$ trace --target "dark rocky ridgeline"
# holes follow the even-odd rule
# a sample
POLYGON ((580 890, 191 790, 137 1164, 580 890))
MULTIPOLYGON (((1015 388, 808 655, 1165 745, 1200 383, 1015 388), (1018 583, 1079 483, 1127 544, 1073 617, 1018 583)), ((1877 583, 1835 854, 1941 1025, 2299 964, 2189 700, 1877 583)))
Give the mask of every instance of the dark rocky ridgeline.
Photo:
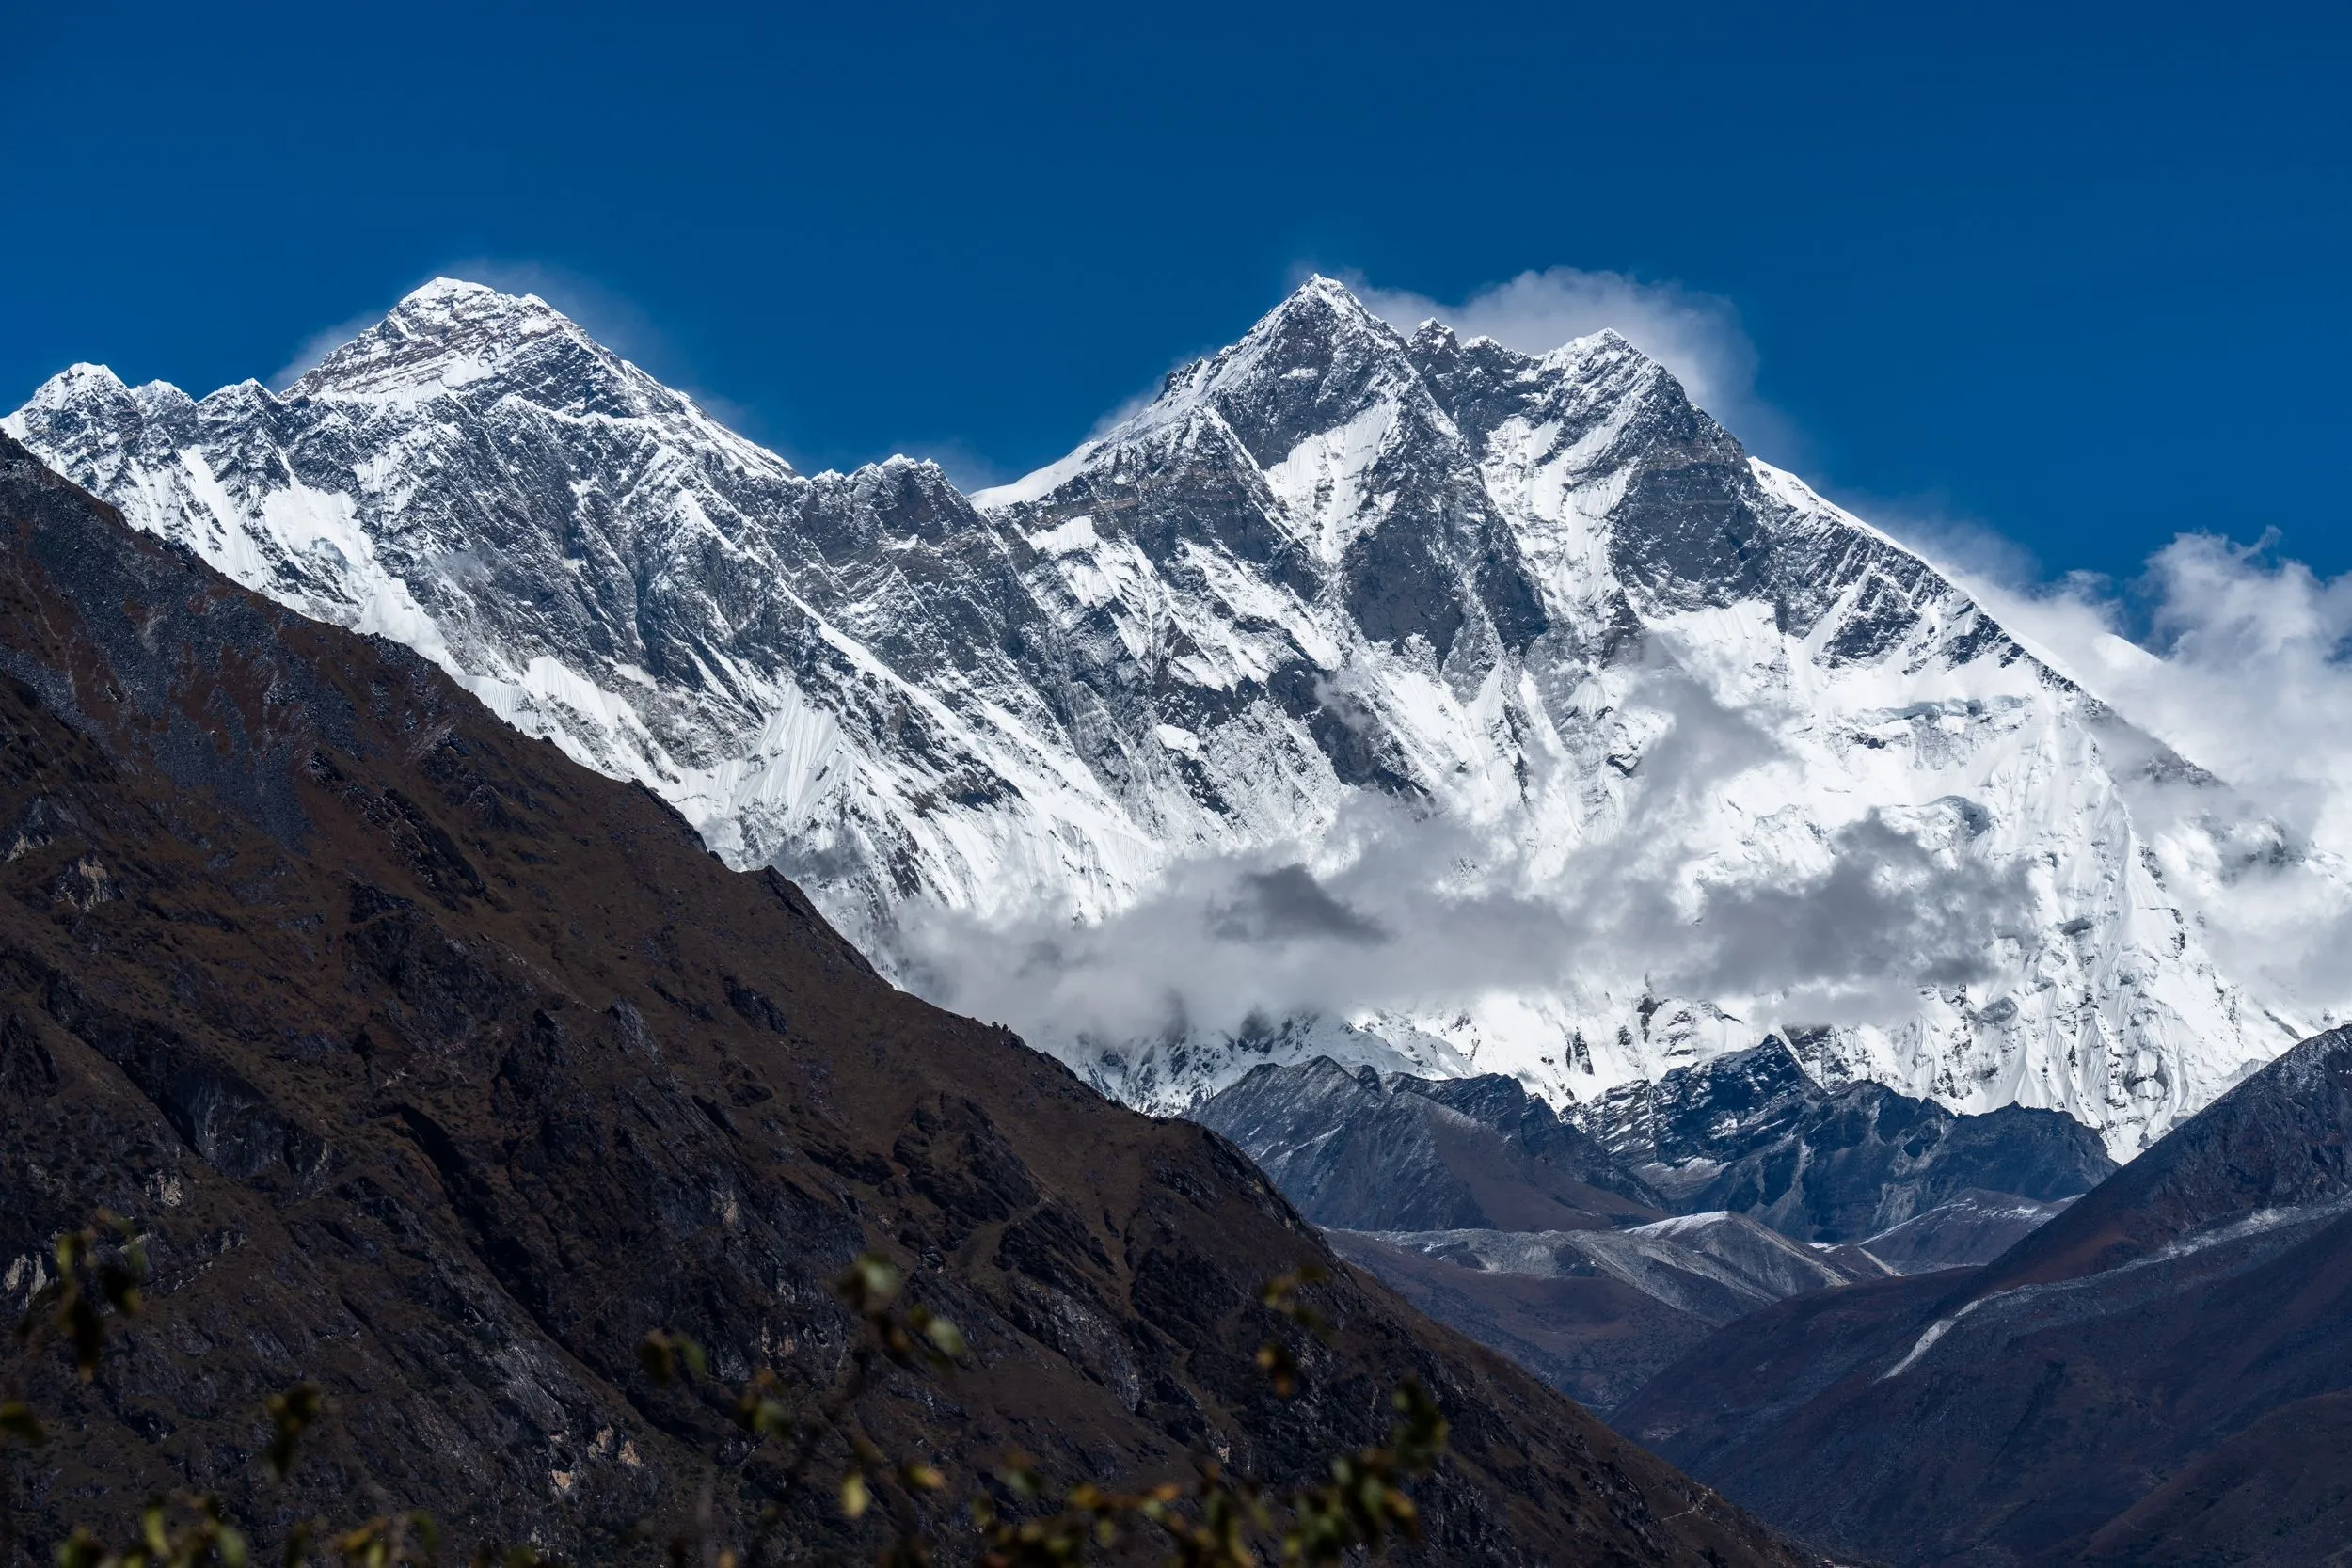
POLYGON ((1777 1035, 1744 1052, 1667 1073, 1655 1084, 1636 1084, 1571 1112, 1572 1118, 1682 1212, 1724 1210, 1743 1212, 1801 1242, 1860 1243, 1976 1190, 2049 1204, 2084 1194, 2118 1168, 2093 1132, 2062 1113, 2013 1105, 1969 1117, 1867 1081, 1826 1090, 1809 1075, 1777 1035))
POLYGON ((1193 1113, 1243 1147, 1309 1219, 1336 1230, 1334 1244, 1432 1314, 1605 1412, 1734 1317, 1791 1295, 1854 1282, 1983 1263, 2115 1168, 2093 1132, 2058 1113, 2013 1108, 1969 1117, 1867 1083, 1825 1090, 1778 1038, 1559 1114, 1506 1075, 1441 1081, 1343 1068, 1330 1060, 1258 1068, 1193 1113), (1507 1233, 1557 1233, 1532 1250, 1507 1233))
POLYGON ((2352 1354, 2352 1029, 2306 1040, 1985 1267, 1788 1301, 1725 1327, 1615 1413, 1620 1426, 1784 1525, 1830 1545, 1908 1565, 2312 1564, 2336 1560, 2352 1536, 2352 1461, 2342 1443, 2352 1354))
MULTIPOLYGON (((728 874, 663 805, 515 735, 408 651, 299 619, 146 537, 0 439, 0 1288, 21 1307, 40 1282, 50 1239, 103 1206, 137 1218, 154 1266, 147 1309, 111 1342, 94 1385, 43 1357, 27 1391, 52 1416, 53 1444, 17 1464, 36 1542, 80 1519, 123 1527, 141 1499, 174 1484, 217 1489, 267 1544, 298 1515, 409 1503, 437 1513, 456 1553, 489 1536, 611 1561, 639 1519, 675 1522, 702 1482, 703 1448, 722 1444, 716 1511, 734 1521, 758 1502, 718 1395, 646 1385, 634 1351, 656 1324, 702 1339, 723 1377, 772 1366, 796 1400, 840 1374, 853 1325, 827 1285, 862 1248, 882 1247, 910 1268, 909 1294, 965 1326, 973 1365, 949 1384, 913 1376, 868 1398, 859 1417, 887 1448, 934 1458, 959 1498, 1007 1447, 1026 1449, 1055 1480, 1183 1474, 1204 1449, 1280 1480, 1382 1433, 1394 1380, 1422 1377, 1454 1421, 1451 1455, 1419 1490, 1437 1561, 1790 1564, 1800 1554, 1512 1367, 1423 1320, 1344 1268, 1315 1299, 1338 1326, 1297 1401, 1275 1401, 1249 1357, 1271 1325, 1253 1291, 1275 1272, 1329 1256, 1314 1233, 1220 1138, 1118 1109, 1007 1034, 946 1015, 882 985, 782 878, 728 874), (253 1465, 264 1396, 308 1375, 338 1408, 285 1489, 253 1465)), ((810 1501, 794 1533, 847 1545, 832 1510, 810 1501)))
POLYGON ((1311 1221, 1326 1227, 1363 1230, 1479 1228, 1523 1230, 1598 1228, 1661 1218, 1665 1211, 1659 1196, 1618 1165, 1608 1152, 1507 1076, 1435 1080, 1343 1067, 1327 1056, 1295 1066, 1263 1065, 1199 1107, 1193 1117, 1239 1144, 1311 1221))

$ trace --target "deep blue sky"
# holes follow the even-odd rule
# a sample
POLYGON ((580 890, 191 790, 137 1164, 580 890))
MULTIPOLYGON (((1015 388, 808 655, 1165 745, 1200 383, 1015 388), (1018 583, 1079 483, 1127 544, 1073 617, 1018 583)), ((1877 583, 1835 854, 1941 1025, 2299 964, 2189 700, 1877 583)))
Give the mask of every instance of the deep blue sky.
POLYGON ((1613 269, 1728 297, 1761 354, 1760 391, 1798 435, 1776 453, 1845 498, 1984 524, 2025 545, 2047 569, 2127 573, 2179 530, 2284 533, 2283 549, 2331 574, 2352 566, 2344 483, 2352 338, 2352 49, 2336 8, 1594 6, 1451 8, 566 5, 37 6, 14 0, 0 50, 0 136, 9 150, 0 268, 0 408, 77 357, 199 390, 278 370, 320 330, 381 309, 437 270, 531 280, 635 356, 806 466, 844 465, 904 447, 1009 475, 1055 457, 1176 360, 1234 338, 1309 265, 1450 300, 1530 267, 1613 269))

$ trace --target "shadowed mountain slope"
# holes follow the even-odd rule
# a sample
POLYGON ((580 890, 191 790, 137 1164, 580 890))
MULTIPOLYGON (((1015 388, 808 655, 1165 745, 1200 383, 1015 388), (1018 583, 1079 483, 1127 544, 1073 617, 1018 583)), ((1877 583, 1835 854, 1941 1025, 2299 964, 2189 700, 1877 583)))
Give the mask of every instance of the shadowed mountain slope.
POLYGON ((1624 1088, 1570 1115, 1615 1157, 1682 1210, 1741 1212, 1800 1241, 1856 1243, 1978 1189, 2049 1203, 2084 1194, 2118 1168, 2092 1132, 2063 1113, 2013 1105, 1968 1117, 1866 1081, 1827 1089, 1807 1073, 1785 1040, 1775 1036, 1752 1048, 1624 1088))
POLYGON ((1468 1229, 1375 1234, 1334 1230, 1330 1240, 1341 1255, 1371 1270, 1430 1315, 1510 1355, 1563 1390, 1605 1412, 1623 1401, 1657 1371, 1702 1340, 1708 1330, 1778 1300, 1887 1273, 1867 1259, 1841 1259, 1788 1241, 1741 1216, 1718 1213, 1684 1216, 1625 1228, 1543 1232, 1468 1229))
POLYGON ((1294 1067, 1263 1065, 1198 1108, 1193 1118, 1227 1135, 1249 1154, 1308 1218, 1319 1225, 1360 1230, 1480 1228, 1532 1230, 1588 1228, 1663 1217, 1663 1203, 1645 1184, 1625 1172, 1599 1146, 1510 1078, 1496 1075, 1445 1082, 1347 1068, 1323 1057, 1294 1067))
POLYGON ((2352 1379, 2352 1029, 2308 1039, 1982 1269, 1913 1278, 1780 1303, 1720 1331, 1614 1413, 1620 1426, 1781 1523, 1831 1545, 1909 1566, 2212 1562, 2285 1567, 2326 1561, 2352 1537, 2352 1461, 2323 1438, 2342 1427, 2341 1401, 2352 1379))
MULTIPOLYGON (((22 1307, 52 1237, 102 1204, 139 1218, 155 1267, 147 1313, 117 1338, 94 1385, 44 1359, 31 1384, 57 1439, 22 1466, 37 1542, 80 1518, 119 1523, 151 1493, 177 1483, 216 1489, 267 1541, 313 1510, 343 1513, 368 1489, 435 1512, 459 1549, 490 1535, 590 1560, 618 1560, 638 1520, 675 1521, 702 1483, 705 1445, 722 1444, 715 1509, 735 1521, 761 1500, 716 1394, 650 1389, 634 1368, 639 1337, 663 1324, 701 1338, 723 1377, 772 1366, 796 1402, 840 1377, 852 1325, 826 1285, 858 1251, 880 1246, 909 1266, 911 1294, 965 1325, 973 1364, 951 1384, 885 1384, 858 1412, 884 1446, 933 1455, 960 1497, 1006 1447, 1025 1448, 1057 1480, 1181 1474, 1206 1449, 1281 1481, 1383 1430, 1391 1383, 1421 1376, 1454 1422, 1453 1453, 1420 1491, 1434 1560, 1794 1564, 1800 1554, 1514 1368, 1424 1320, 1344 1268, 1315 1299, 1337 1328, 1297 1401, 1275 1401, 1249 1358, 1271 1327, 1253 1289, 1275 1271, 1329 1257, 1311 1228, 1219 1138, 1116 1108, 1008 1034, 943 1013, 882 984, 783 878, 728 873, 668 807, 507 728, 412 652, 296 617, 147 537, 0 437, 0 1286, 22 1307), (340 1406, 290 1489, 268 1488, 250 1461, 263 1395, 307 1374, 340 1406)), ((801 1542, 857 1551, 828 1507, 794 1513, 801 1542)))
MULTIPOLYGON (((1294 1066, 1261 1065, 1193 1113, 1241 1146, 1311 1221, 1334 1228, 1333 1244, 1431 1314, 1513 1357, 1577 1398, 1607 1410, 1717 1326, 1769 1302, 1890 1272, 1854 1248, 1816 1249, 1765 1228, 1775 1197, 1754 1178, 1728 1187, 1767 1212, 1756 1217, 1676 1204, 1580 1127, 1503 1074, 1438 1081, 1318 1059, 1294 1066)), ((1805 1170, 1816 1196, 1841 1172, 1843 1208, 1875 1213, 1889 1168, 1823 1106, 1853 1100, 1819 1090, 1776 1042, 1668 1079, 1684 1121, 1706 1123, 1719 1141, 1702 1146, 1699 1127, 1660 1122, 1678 1164, 1651 1163, 1645 1171, 1695 1191, 1688 1170, 1805 1170)), ((1930 1128, 1911 1140, 1923 1156, 1953 1117, 1931 1104, 1886 1096, 1930 1128)), ((2102 1161, 2095 1136, 2074 1126, 2082 1146, 2102 1161)), ((1624 1125, 1600 1124, 1625 1142, 1624 1125)))
POLYGON ((1990 1263, 2064 1210, 2070 1200, 2038 1201, 2011 1195, 1967 1189, 1940 1204, 1867 1239, 1857 1245, 1890 1272, 1908 1275, 1990 1263))

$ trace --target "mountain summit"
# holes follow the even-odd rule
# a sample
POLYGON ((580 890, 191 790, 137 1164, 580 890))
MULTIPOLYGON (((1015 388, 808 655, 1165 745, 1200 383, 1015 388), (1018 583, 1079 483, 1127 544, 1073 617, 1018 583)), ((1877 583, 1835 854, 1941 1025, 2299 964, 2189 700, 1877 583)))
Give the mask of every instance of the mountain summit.
POLYGON ((497 380, 505 390, 559 410, 636 415, 679 408, 685 402, 600 347, 583 330, 535 295, 508 295, 480 284, 437 277, 406 295, 385 319, 334 350, 287 388, 287 398, 406 398, 425 397, 479 381, 497 380))
POLYGON ((1426 1075, 1502 1070, 1559 1103, 1783 1034, 1823 1083, 1867 1078, 1968 1111, 2015 1102, 2070 1110, 2126 1156, 2305 1032, 2287 1007, 2219 972, 2199 935, 2197 883, 2217 863, 2199 802, 2222 787, 2125 724, 1920 558, 1742 450, 1661 367, 1610 332, 1534 357, 1433 325, 1403 335, 1331 278, 1312 277, 1230 348, 1173 372, 1145 407, 1038 474, 969 498, 909 461, 809 477, 720 426, 537 300, 439 279, 278 396, 250 382, 197 400, 81 367, 44 386, 6 428, 132 519, 306 614, 408 642, 515 724, 672 801, 731 864, 783 867, 885 969, 952 1006, 1009 1021, 1131 1102, 1178 1110, 1262 1060, 1332 1056, 1426 1075))

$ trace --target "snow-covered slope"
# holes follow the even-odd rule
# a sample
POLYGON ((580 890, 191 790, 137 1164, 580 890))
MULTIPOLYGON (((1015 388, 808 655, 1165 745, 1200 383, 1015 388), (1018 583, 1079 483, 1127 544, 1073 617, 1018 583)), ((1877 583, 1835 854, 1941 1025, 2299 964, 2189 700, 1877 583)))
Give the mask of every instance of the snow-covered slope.
POLYGON ((963 1009, 1008 1020, 1134 1101, 1175 1109, 1261 1060, 1331 1055, 1419 1073, 1505 1070, 1561 1101, 1802 1026, 1807 1068, 1832 1082, 1868 1076, 1968 1111, 2016 1101, 2071 1109, 2127 1155, 2302 1032, 2217 971, 2168 864, 2196 860, 2197 812, 2167 809, 2159 845, 2137 824, 2141 793, 2221 788, 2133 731, 1915 556, 1743 451, 1653 362, 1605 332, 1534 359, 1430 325, 1407 340, 1316 277, 1225 352, 1173 373, 1148 407, 1044 471, 967 500, 925 463, 803 477, 600 347, 542 301, 440 280, 278 396, 250 382, 199 400, 80 365, 45 385, 7 428, 144 526, 304 611, 416 645, 517 724, 672 800, 732 863, 782 865, 892 972, 963 1009))

